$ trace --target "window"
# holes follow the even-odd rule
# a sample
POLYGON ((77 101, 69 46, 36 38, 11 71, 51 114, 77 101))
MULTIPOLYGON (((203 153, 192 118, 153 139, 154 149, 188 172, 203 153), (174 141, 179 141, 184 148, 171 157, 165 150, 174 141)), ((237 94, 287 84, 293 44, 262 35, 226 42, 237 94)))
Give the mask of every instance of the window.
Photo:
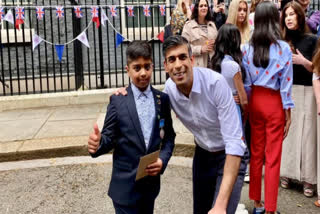
MULTIPOLYGON (((32 20, 29 18, 33 19, 31 11, 34 8, 25 8, 24 30, 24 40, 23 37, 23 30, 21 29, 19 30, 15 30, 15 28, 13 24, 9 23, 6 21, 1 20, 0 25, 1 33, 0 31, 1 37, 1 41, 3 44, 10 43, 17 43, 30 42, 32 41, 31 37, 32 33, 33 35, 34 29, 31 29, 30 24, 31 26, 32 20), (17 41, 16 40, 15 35, 15 31, 16 31, 17 41)), ((7 13, 8 9, 6 6, 27 6, 32 5, 32 0, 3 0, 5 1, 0 1, 0 7, 5 7, 5 13, 7 13)), ((15 14, 14 8, 10 8, 13 14, 14 16, 15 14)))
POLYGON ((153 1, 147 0, 121 0, 121 17, 123 17, 121 20, 122 32, 123 36, 124 36, 130 40, 137 39, 143 39, 141 40, 150 39, 156 37, 159 33, 164 28, 165 24, 169 22, 170 15, 169 0, 157 0, 153 1), (150 11, 151 17, 146 17, 143 12, 143 5, 150 5, 150 11), (158 5, 166 5, 166 16, 160 16, 160 10, 158 5), (127 11, 127 6, 134 6, 134 17, 129 17, 127 11))

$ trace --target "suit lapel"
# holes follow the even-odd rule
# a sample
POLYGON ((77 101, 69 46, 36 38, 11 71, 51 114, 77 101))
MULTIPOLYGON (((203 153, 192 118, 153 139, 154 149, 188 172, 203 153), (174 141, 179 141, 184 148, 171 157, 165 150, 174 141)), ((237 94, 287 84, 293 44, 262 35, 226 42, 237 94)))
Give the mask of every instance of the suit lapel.
POLYGON ((133 93, 131 89, 131 85, 129 85, 129 86, 127 89, 128 95, 127 104, 127 108, 129 112, 129 114, 131 118, 133 125, 135 128, 138 134, 140 141, 139 146, 140 144, 145 152, 147 150, 144 139, 142 131, 141 126, 138 115, 135 102, 133 93))
POLYGON ((155 108, 155 117, 152 132, 150 137, 149 148, 153 145, 151 144, 155 141, 153 140, 155 133, 156 133, 160 131, 159 128, 159 121, 161 117, 161 97, 160 92, 156 90, 151 86, 152 93, 153 93, 155 108))

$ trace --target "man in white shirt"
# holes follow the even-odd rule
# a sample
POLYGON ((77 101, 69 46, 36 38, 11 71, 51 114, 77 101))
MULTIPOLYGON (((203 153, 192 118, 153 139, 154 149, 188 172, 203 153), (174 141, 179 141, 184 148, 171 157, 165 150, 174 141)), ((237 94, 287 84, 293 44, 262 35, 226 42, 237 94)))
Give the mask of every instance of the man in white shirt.
POLYGON ((192 132, 195 137, 196 148, 193 163, 193 188, 194 210, 194 214, 221 214, 226 213, 231 214, 235 213, 240 198, 246 166, 246 161, 241 161, 241 157, 245 154, 246 146, 243 140, 242 128, 232 93, 225 79, 218 73, 206 68, 193 67, 193 59, 191 48, 186 39, 180 36, 171 36, 163 43, 163 52, 165 59, 164 63, 166 72, 170 77, 166 83, 164 92, 169 95, 172 108, 175 112, 183 124, 192 132))

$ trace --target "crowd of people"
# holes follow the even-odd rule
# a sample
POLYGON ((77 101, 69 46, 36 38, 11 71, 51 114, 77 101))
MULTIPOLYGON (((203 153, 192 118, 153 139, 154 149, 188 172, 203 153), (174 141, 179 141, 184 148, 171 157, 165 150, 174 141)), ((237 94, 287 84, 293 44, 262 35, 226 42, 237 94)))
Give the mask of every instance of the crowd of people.
POLYGON ((277 209, 278 187, 289 188, 294 180, 303 184, 303 194, 307 197, 318 196, 314 204, 320 208, 320 40, 318 36, 320 19, 319 11, 311 11, 309 7, 310 0, 283 0, 276 3, 265 0, 253 0, 250 6, 246 0, 231 0, 227 14, 225 3, 220 0, 197 0, 191 10, 192 0, 178 0, 177 8, 173 10, 170 24, 166 26, 165 39, 163 46, 164 64, 168 78, 163 94, 150 86, 152 71, 152 61, 150 46, 147 42, 137 41, 130 43, 127 49, 127 70, 132 82, 128 88, 119 90, 111 97, 102 133, 96 125, 88 141, 88 150, 92 156, 96 157, 113 149, 113 169, 109 195, 113 200, 116 213, 153 213, 154 201, 160 190, 160 176, 164 171, 173 151, 175 135, 172 126, 170 106, 181 121, 194 135, 196 147, 193 162, 193 210, 195 214, 235 213, 240 197, 245 176, 249 173, 249 197, 254 203, 253 214, 268 213, 280 213, 277 209), (135 179, 140 157, 154 152, 159 149, 159 157, 146 168, 147 177, 137 181, 135 179), (264 178, 264 202, 262 198, 262 175, 263 165, 265 169, 264 178), (121 108, 125 103, 128 108, 121 108))

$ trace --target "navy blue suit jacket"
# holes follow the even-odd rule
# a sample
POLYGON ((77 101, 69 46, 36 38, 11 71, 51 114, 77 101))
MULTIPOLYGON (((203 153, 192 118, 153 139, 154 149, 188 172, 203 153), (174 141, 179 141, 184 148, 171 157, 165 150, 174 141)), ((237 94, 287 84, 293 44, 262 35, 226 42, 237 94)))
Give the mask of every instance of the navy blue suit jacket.
POLYGON ((108 193, 111 198, 117 203, 123 205, 133 205, 143 196, 152 199, 156 198, 160 190, 160 175, 154 176, 148 176, 137 181, 135 181, 137 169, 139 163, 140 157, 158 150, 162 142, 160 153, 160 158, 163 162, 163 167, 161 173, 163 173, 173 152, 175 135, 172 124, 170 103, 168 95, 157 90, 151 87, 153 94, 155 106, 155 119, 151 136, 148 148, 146 146, 141 128, 133 94, 131 87, 127 87, 128 96, 111 96, 103 128, 101 134, 101 139, 99 148, 95 154, 90 154, 95 158, 114 149, 113 156, 113 167, 111 180, 108 193), (163 141, 160 137, 159 119, 164 119, 165 123, 164 127, 165 135, 163 141))

